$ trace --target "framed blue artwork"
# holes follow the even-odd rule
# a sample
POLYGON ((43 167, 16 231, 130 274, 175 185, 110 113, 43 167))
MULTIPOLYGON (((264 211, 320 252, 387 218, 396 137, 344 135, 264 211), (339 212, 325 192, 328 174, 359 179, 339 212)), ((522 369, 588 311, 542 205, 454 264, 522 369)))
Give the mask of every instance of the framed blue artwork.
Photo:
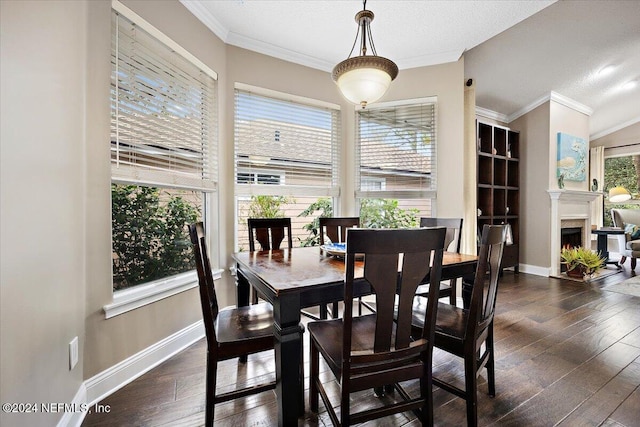
POLYGON ((587 176, 587 159, 588 147, 586 139, 559 132, 557 134, 557 177, 563 177, 564 180, 575 181, 585 181, 587 176))

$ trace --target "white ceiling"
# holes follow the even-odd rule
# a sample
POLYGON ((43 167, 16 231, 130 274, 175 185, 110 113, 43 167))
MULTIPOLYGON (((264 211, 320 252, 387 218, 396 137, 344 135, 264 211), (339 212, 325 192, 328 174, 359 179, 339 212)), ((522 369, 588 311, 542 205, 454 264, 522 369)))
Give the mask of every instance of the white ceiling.
MULTIPOLYGON (((377 15, 372 24, 372 34, 378 54, 393 60, 402 69, 455 61, 465 54, 465 77, 474 79, 476 86, 476 102, 479 107, 501 114, 503 119, 512 119, 554 92, 584 105, 587 111, 592 110, 590 131, 592 138, 640 120, 640 0, 547 1, 499 0, 495 1, 431 0, 369 0, 366 7, 377 15), (598 71, 609 64, 616 67, 607 75, 598 75, 598 71), (636 81, 636 87, 631 90, 620 89, 628 81, 636 81)), ((329 72, 334 65, 348 56, 357 30, 354 15, 363 8, 360 0, 180 0, 186 7, 226 43, 329 72)))

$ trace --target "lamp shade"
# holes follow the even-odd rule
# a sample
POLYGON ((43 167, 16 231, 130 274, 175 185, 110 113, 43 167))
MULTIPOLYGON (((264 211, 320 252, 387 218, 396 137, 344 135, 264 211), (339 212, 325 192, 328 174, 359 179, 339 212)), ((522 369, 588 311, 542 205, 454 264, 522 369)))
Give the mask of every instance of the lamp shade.
POLYGON ((363 106, 375 102, 385 94, 389 87, 393 79, 397 76, 398 72, 397 66, 391 61, 383 57, 377 56, 358 56, 343 61, 336 66, 333 71, 333 77, 341 92, 346 99, 355 104, 359 104, 363 106))
POLYGON ((609 189, 609 202, 618 203, 626 201, 631 199, 631 195, 627 189, 621 186, 617 186, 609 189))

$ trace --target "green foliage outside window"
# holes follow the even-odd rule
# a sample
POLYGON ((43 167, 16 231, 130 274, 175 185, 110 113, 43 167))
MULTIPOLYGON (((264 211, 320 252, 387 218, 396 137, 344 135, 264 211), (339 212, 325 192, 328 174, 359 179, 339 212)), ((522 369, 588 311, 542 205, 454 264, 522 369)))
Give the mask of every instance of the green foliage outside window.
POLYGON ((158 188, 141 186, 112 184, 112 228, 113 262, 113 282, 114 290, 121 289, 185 272, 195 268, 195 261, 192 254, 192 248, 186 229, 186 225, 197 221, 201 216, 198 207, 180 195, 163 192, 158 188))
POLYGON ((419 226, 419 210, 414 208, 408 209, 400 209, 398 200, 390 199, 362 199, 360 209, 360 222, 362 227, 369 228, 411 228, 419 226))
POLYGON ((289 202, 289 198, 282 196, 268 196, 260 195, 258 196, 251 196, 251 201, 249 207, 249 218, 281 218, 285 216, 281 209, 281 206, 289 202))
POLYGON ((304 225, 303 228, 309 232, 309 236, 303 240, 299 238, 301 247, 320 245, 319 222, 319 217, 333 217, 333 208, 331 198, 321 198, 313 203, 297 216, 302 217, 309 217, 319 211, 321 213, 314 218, 312 222, 304 225))

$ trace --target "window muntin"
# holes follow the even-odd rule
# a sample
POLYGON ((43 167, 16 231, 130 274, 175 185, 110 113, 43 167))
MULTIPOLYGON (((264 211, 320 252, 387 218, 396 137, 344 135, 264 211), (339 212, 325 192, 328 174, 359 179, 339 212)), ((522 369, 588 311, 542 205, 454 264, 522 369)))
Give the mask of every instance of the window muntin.
POLYGON ((191 246, 184 225, 197 220, 208 222, 206 206, 211 203, 217 189, 216 102, 216 82, 210 71, 195 65, 179 47, 166 45, 173 43, 144 21, 135 24, 129 17, 134 17, 122 4, 114 3, 112 18, 111 145, 112 183, 112 235, 114 291, 150 282, 161 283, 163 278, 173 277, 193 268, 191 246))

